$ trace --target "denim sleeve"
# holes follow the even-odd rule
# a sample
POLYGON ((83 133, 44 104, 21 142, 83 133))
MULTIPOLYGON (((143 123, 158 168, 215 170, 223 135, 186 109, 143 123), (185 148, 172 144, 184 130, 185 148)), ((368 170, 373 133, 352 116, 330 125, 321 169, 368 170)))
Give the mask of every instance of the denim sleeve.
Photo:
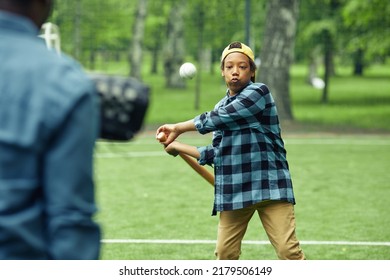
POLYGON ((45 167, 43 177, 44 193, 47 203, 47 232, 50 245, 49 248, 51 259, 95 259, 99 258, 100 234, 100 227, 92 220, 96 210, 94 192, 93 169, 93 153, 94 145, 98 132, 98 116, 97 97, 91 84, 81 79, 68 79, 69 83, 78 82, 77 89, 81 92, 72 105, 51 140, 48 148, 44 156, 45 167))

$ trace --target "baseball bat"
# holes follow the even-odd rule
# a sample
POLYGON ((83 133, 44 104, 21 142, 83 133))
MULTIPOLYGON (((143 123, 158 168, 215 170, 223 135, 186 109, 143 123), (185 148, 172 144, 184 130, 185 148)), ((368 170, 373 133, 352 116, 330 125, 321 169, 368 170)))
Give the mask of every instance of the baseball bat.
MULTIPOLYGON (((195 171, 213 186, 214 186, 214 175, 210 172, 204 167, 199 164, 194 158, 184 153, 179 153, 180 157, 195 171)), ((160 132, 157 136, 157 140, 161 141, 159 142, 165 141, 166 137, 164 133, 160 132)))
POLYGON ((179 153, 180 157, 190 166, 201 176, 213 186, 214 186, 214 175, 208 171, 205 167, 201 166, 195 159, 188 155, 183 153, 179 153))

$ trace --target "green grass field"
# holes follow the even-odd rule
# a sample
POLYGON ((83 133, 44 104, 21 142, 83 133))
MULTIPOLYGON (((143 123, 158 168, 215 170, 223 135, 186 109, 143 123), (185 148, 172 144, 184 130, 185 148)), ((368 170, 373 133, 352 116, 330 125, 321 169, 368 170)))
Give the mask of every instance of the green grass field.
MULTIPOLYGON (((389 65, 373 65, 367 69, 364 77, 350 77, 350 68, 338 67, 338 75, 331 79, 328 105, 321 104, 321 92, 305 83, 306 66, 296 65, 291 70, 291 97, 295 123, 282 123, 282 129, 293 179, 296 197, 297 234, 308 259, 319 260, 365 260, 390 259, 390 217, 389 213, 390 191, 390 92, 389 65)), ((143 81, 151 86, 151 102, 145 122, 145 131, 128 143, 99 142, 96 151, 95 169, 99 210, 97 217, 103 228, 104 240, 101 259, 150 260, 213 260, 218 218, 211 216, 213 188, 180 159, 168 156, 154 138, 153 128, 160 124, 190 119, 200 113, 211 109, 222 96, 225 88, 218 73, 211 75, 202 75, 200 106, 199 110, 194 110, 195 79, 188 81, 186 89, 168 89, 164 87, 163 75, 150 75, 145 72, 143 81)), ((258 218, 253 217, 244 241, 241 259, 277 259, 270 244, 254 244, 249 241, 268 241, 258 218)), ((181 136, 183 142, 195 145, 204 145, 210 142, 210 135, 189 134, 181 136)), ((128 73, 123 64, 104 68, 110 73, 115 74, 128 73)))
MULTIPOLYGON (((154 139, 153 132, 145 132, 129 143, 115 143, 99 142, 97 146, 95 171, 97 180, 98 200, 100 211, 96 219, 103 225, 104 240, 116 240, 131 239, 131 243, 103 243, 102 259, 155 260, 192 260, 196 259, 213 260, 214 242, 189 244, 133 243, 137 240, 215 240, 218 218, 210 216, 213 196, 212 187, 183 162, 181 158, 168 156, 154 139)), ((390 154, 390 136, 309 134, 295 135, 286 134, 285 139, 297 200, 296 210, 298 238, 303 242, 302 247, 309 259, 326 260, 341 260, 350 259, 359 260, 390 259, 390 219, 388 207, 390 200, 390 175, 388 171, 390 154), (333 244, 316 244, 325 241, 336 242, 342 241, 353 243, 333 244), (388 242, 383 245, 377 243, 358 245, 352 242, 388 242)), ((276 259, 271 245, 246 244, 243 247, 241 259, 276 259)), ((266 241, 267 239, 258 218, 254 215, 244 241, 266 241)), ((211 140, 209 135, 202 136, 195 134, 181 136, 183 142, 198 145, 206 144, 211 140)))

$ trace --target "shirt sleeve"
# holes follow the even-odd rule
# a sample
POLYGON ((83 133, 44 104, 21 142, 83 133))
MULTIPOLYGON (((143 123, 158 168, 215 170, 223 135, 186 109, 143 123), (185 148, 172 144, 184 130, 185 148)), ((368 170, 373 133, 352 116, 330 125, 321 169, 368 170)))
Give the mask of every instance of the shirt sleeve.
POLYGON ((200 154, 200 157, 198 161, 200 165, 207 165, 205 164, 211 165, 214 163, 214 159, 218 149, 222 136, 221 132, 216 130, 213 134, 213 140, 211 145, 201 147, 197 147, 198 150, 200 154))
MULTIPOLYGON (((44 156, 44 172, 43 176, 44 194, 47 205, 47 231, 49 243, 50 257, 54 259, 97 259, 99 255, 100 237, 100 228, 93 220, 93 216, 96 211, 94 192, 93 169, 93 151, 98 132, 98 115, 97 96, 91 83, 85 79, 62 77, 77 90, 62 89, 62 93, 73 101, 65 106, 63 119, 52 136, 44 156)), ((75 75, 82 74, 76 71, 75 75)), ((65 102, 57 102, 58 105, 65 102)))
POLYGON ((200 158, 199 158, 198 162, 200 165, 204 165, 209 164, 210 166, 213 162, 214 156, 214 148, 212 145, 208 145, 208 146, 197 147, 198 150, 200 154, 200 158))
POLYGON ((250 127, 257 126, 260 120, 264 110, 268 107, 272 106, 273 102, 272 97, 270 96, 268 88, 263 84, 251 84, 241 92, 235 96, 225 104, 221 104, 211 111, 202 114, 194 118, 194 122, 197 130, 203 134, 217 130, 238 130, 250 127))

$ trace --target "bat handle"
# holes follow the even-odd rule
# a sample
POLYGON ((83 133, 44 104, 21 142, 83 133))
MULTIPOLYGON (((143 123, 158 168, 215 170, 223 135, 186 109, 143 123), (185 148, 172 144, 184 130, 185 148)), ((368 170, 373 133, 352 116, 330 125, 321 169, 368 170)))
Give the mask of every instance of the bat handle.
POLYGON ((179 153, 180 157, 189 165, 200 175, 206 180, 213 186, 214 186, 215 180, 214 175, 211 173, 204 167, 200 165, 199 164, 195 159, 188 155, 183 153, 179 153))

